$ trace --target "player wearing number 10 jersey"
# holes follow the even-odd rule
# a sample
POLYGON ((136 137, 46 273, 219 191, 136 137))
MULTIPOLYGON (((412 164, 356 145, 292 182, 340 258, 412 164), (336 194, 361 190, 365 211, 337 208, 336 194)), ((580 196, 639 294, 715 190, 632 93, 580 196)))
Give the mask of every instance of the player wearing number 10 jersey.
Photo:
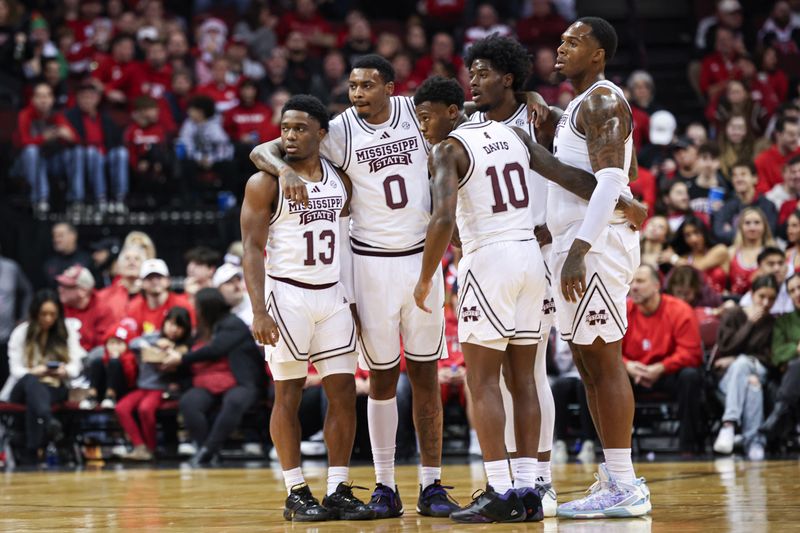
MULTIPOLYGON (((370 370, 370 396, 368 402, 368 420, 377 485, 369 505, 380 519, 400 516, 404 511, 395 483, 394 468, 395 444, 398 419, 396 389, 399 373, 401 335, 410 380, 414 391, 413 409, 421 456, 420 487, 417 510, 422 515, 446 517, 458 507, 449 498, 441 482, 442 411, 437 362, 445 354, 443 305, 444 291, 441 269, 437 271, 433 281, 435 287, 426 303, 434 312, 427 314, 416 307, 412 294, 420 266, 427 224, 430 218, 431 198, 427 166, 428 146, 419 129, 411 97, 392 97, 394 72, 390 63, 380 56, 368 55, 356 61, 351 72, 349 94, 353 106, 331 121, 328 134, 321 146, 321 153, 343 169, 352 181, 353 195, 350 206, 352 221, 350 230, 353 255, 352 284, 361 324, 361 364, 370 370)), ((273 142, 256 148, 250 157, 258 168, 281 175, 284 181, 298 183, 299 178, 287 169, 276 152, 277 144, 273 142)))

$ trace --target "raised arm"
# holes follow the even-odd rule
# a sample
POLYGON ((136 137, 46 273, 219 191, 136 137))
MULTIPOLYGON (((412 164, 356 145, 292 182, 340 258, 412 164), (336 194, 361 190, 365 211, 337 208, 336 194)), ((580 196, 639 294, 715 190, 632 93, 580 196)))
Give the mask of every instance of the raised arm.
POLYGON ((414 291, 415 300, 418 307, 427 312, 432 312, 425 305, 425 301, 432 288, 432 279, 437 269, 441 267, 441 259, 446 251, 456 226, 456 213, 459 171, 463 172, 467 165, 459 165, 459 159, 467 160, 467 156, 463 148, 457 141, 447 140, 435 145, 429 158, 429 167, 432 177, 432 192, 433 212, 428 225, 419 279, 414 291))
POLYGON ((269 228, 269 221, 272 215, 274 202, 278 197, 278 185, 275 176, 259 171, 248 179, 240 219, 242 239, 244 251, 243 258, 244 277, 254 316, 253 327, 253 336, 259 343, 274 345, 278 338, 277 327, 266 311, 265 292, 265 264, 264 251, 266 246, 269 228))

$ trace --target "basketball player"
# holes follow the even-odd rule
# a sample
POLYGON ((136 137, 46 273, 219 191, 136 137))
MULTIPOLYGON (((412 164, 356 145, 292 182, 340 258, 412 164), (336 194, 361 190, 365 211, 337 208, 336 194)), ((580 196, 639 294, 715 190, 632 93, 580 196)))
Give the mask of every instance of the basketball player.
POLYGON ((642 516, 651 510, 650 494, 643 478, 636 479, 631 459, 631 433, 634 410, 632 389, 621 358, 621 342, 627 327, 625 300, 634 271, 639 264, 639 236, 614 210, 619 196, 630 196, 629 179, 637 174, 632 137, 632 114, 621 90, 604 77, 605 64, 613 57, 617 44, 617 34, 608 21, 587 16, 574 23, 563 33, 555 69, 572 82, 577 94, 559 120, 554 142, 555 156, 564 163, 594 172, 598 186, 587 203, 554 183, 548 183, 547 224, 553 236, 553 251, 551 265, 556 276, 557 312, 562 338, 569 341, 586 389, 589 407, 604 449, 605 463, 600 465, 598 481, 587 496, 559 506, 558 516, 580 518, 642 516))
MULTIPOLYGON (((428 305, 435 311, 429 315, 416 308, 412 294, 421 259, 431 203, 427 167, 428 146, 419 130, 411 97, 392 97, 394 86, 394 70, 388 61, 378 55, 367 55, 356 61, 350 74, 349 98, 354 105, 331 121, 328 135, 320 146, 321 153, 343 169, 352 180, 353 196, 351 201, 353 266, 350 272, 342 272, 345 285, 353 286, 361 323, 361 364, 370 370, 370 393, 368 401, 369 430, 377 483, 369 505, 379 519, 403 515, 403 507, 395 482, 394 456, 398 418, 396 391, 399 372, 401 334, 413 396, 413 415, 421 454, 420 485, 417 510, 421 515, 445 517, 458 508, 441 484, 442 411, 437 362, 445 353, 443 313, 444 293, 442 274, 437 272, 428 305)), ((250 156, 257 167, 270 173, 298 179, 295 172, 280 156, 280 147, 273 142, 256 148, 250 156)), ((294 197, 301 201, 304 193, 294 197)))
MULTIPOLYGON (((465 60, 470 70, 470 81, 472 96, 478 111, 470 117, 472 122, 491 120, 501 122, 511 127, 521 127, 534 140, 546 147, 551 145, 559 113, 552 113, 539 129, 527 120, 527 105, 517 103, 515 94, 529 75, 531 65, 527 51, 518 41, 506 37, 492 36, 477 41, 469 48, 465 60)), ((547 282, 542 307, 542 339, 537 345, 535 369, 535 379, 541 414, 541 422, 539 430, 539 446, 536 467, 536 488, 542 501, 545 517, 556 516, 557 498, 551 482, 550 457, 553 438, 555 411, 553 397, 546 372, 546 357, 549 334, 554 321, 555 309, 550 286, 550 276, 547 264, 549 253, 549 237, 545 225, 547 183, 543 177, 530 169, 526 169, 531 201, 530 207, 534 225, 537 229, 537 236, 545 262, 545 274, 547 282)), ((511 457, 511 469, 515 478, 520 475, 515 443, 513 409, 507 386, 504 381, 501 385, 506 417, 506 448, 511 457)), ((504 365, 504 369, 508 369, 511 365, 504 365)), ((506 381, 510 377, 506 371, 506 381)))
POLYGON ((244 248, 244 273, 254 315, 253 334, 258 342, 267 345, 267 358, 275 383, 275 399, 270 422, 270 432, 280 460, 288 495, 284 510, 284 519, 298 521, 320 521, 330 519, 360 520, 374 518, 375 513, 353 495, 348 479, 348 466, 356 430, 355 406, 356 326, 340 276, 340 264, 349 253, 346 236, 349 223, 349 182, 330 163, 319 156, 319 146, 329 125, 326 108, 314 96, 298 95, 289 99, 281 114, 281 142, 286 152, 285 162, 307 177, 309 201, 307 207, 293 202, 281 193, 276 176, 261 171, 248 179, 241 216, 241 225, 244 248), (298 412, 310 361, 321 376, 328 403, 324 431, 329 461, 326 496, 320 506, 305 482, 300 466, 300 427, 298 412), (265 284, 264 246, 268 250, 269 278, 265 284))

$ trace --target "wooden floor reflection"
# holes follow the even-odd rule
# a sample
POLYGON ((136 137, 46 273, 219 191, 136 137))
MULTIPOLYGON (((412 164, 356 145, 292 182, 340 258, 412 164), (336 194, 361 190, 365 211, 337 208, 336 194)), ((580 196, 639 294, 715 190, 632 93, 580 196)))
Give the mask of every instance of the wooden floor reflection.
MULTIPOLYGON (((407 511, 402 519, 366 522, 330 522, 313 525, 290 524, 282 520, 283 485, 278 468, 222 469, 198 471, 171 469, 88 469, 76 472, 28 472, 4 473, 0 479, 0 531, 108 530, 167 531, 269 531, 293 533, 340 532, 409 532, 486 531, 604 532, 739 531, 750 533, 765 531, 800 531, 800 461, 781 461, 758 463, 720 459, 715 462, 649 463, 637 465, 637 473, 646 477, 652 493, 653 515, 645 519, 592 521, 546 519, 543 523, 481 526, 462 526, 446 520, 422 518, 413 511, 417 493, 416 467, 400 466, 397 477, 407 511)), ((588 485, 595 467, 572 464, 553 467, 560 502, 579 496, 588 485)), ((471 492, 483 483, 482 463, 445 466, 445 483, 457 486, 453 494, 462 504, 469 501, 471 492)), ((305 474, 316 495, 323 496, 325 467, 308 467, 305 474)), ((372 468, 359 466, 351 471, 356 484, 372 486, 372 468)))

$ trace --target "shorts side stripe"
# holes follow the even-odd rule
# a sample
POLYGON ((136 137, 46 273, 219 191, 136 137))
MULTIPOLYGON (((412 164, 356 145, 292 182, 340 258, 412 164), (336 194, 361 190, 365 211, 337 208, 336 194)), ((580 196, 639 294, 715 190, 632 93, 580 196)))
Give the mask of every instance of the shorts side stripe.
POLYGON ((314 354, 310 354, 309 360, 313 363, 354 352, 356 348, 356 333, 355 322, 352 326, 350 337, 345 345, 320 352, 314 354))
POLYGON ((289 349, 291 354, 296 361, 308 361, 308 353, 303 353, 299 351, 279 311, 276 300, 273 293, 271 291, 267 303, 267 312, 274 311, 273 317, 281 335, 286 340, 286 344, 289 349))
POLYGON ((405 355, 408 359, 422 361, 437 360, 441 358, 443 346, 444 338, 444 323, 441 330, 440 337, 438 342, 436 350, 430 354, 416 354, 412 353, 407 350, 404 350, 405 355))
POLYGON ((627 327, 622 325, 622 322, 615 305, 597 272, 595 272, 590 281, 586 292, 582 298, 576 311, 571 329, 568 333, 562 333, 562 339, 569 340, 576 334, 579 323, 585 311, 595 292, 597 292, 609 310, 609 313, 622 334, 624 336, 627 327))
POLYGON ((503 338, 511 338, 517 333, 515 329, 506 327, 499 318, 491 307, 486 297, 472 272, 468 271, 465 278, 465 282, 462 295, 459 300, 458 315, 460 321, 461 309, 465 298, 470 289, 474 292, 480 306, 484 310, 489 321, 492 326, 503 338))

